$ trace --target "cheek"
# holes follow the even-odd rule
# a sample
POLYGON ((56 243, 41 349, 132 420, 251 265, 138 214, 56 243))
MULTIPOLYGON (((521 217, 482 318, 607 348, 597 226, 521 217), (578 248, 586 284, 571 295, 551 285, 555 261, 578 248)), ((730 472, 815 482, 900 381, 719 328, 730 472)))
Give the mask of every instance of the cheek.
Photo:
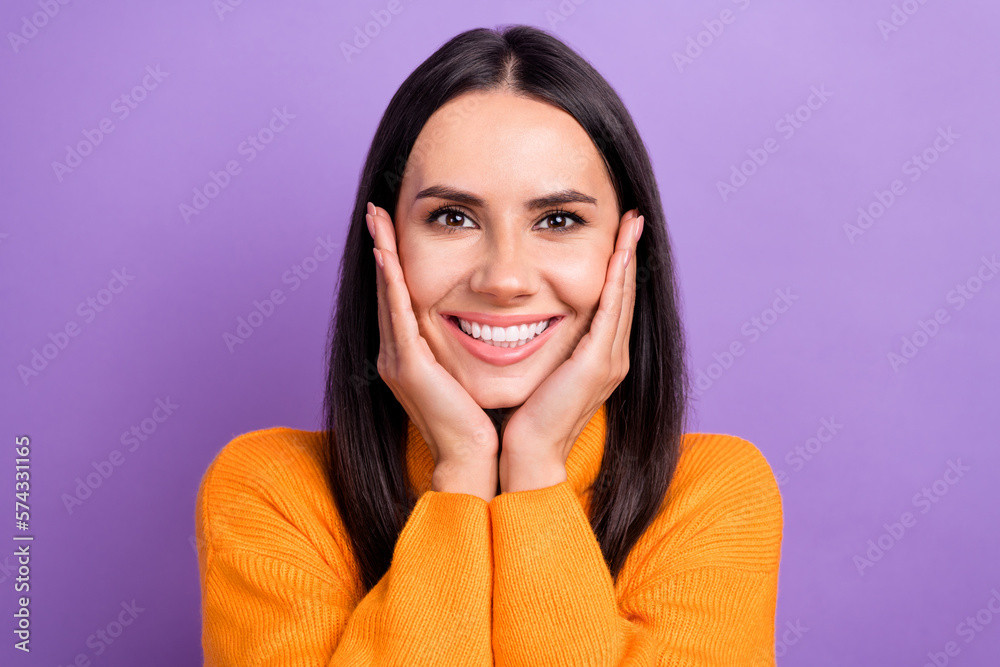
POLYGON ((598 306, 606 275, 609 258, 600 252, 582 251, 569 254, 551 265, 550 279, 557 285, 560 298, 573 308, 579 315, 593 315, 598 306))
POLYGON ((436 253, 433 245, 410 245, 401 243, 399 249, 400 262, 407 287, 411 297, 411 305, 419 321, 427 310, 447 295, 454 287, 458 279, 454 262, 447 262, 440 252, 436 253))

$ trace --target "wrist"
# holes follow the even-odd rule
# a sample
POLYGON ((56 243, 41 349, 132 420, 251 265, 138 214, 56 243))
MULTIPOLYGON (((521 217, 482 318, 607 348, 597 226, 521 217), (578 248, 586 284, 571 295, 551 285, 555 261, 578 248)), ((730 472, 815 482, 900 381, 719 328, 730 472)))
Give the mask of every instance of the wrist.
POLYGON ((491 460, 468 462, 457 462, 441 461, 436 465, 431 477, 431 490, 440 492, 453 493, 463 493, 480 497, 488 502, 496 495, 498 470, 496 458, 491 460))
POLYGON ((502 451, 498 467, 498 475, 503 493, 508 493, 545 488, 556 485, 568 479, 564 464, 558 461, 532 460, 519 459, 514 456, 504 456, 502 451))

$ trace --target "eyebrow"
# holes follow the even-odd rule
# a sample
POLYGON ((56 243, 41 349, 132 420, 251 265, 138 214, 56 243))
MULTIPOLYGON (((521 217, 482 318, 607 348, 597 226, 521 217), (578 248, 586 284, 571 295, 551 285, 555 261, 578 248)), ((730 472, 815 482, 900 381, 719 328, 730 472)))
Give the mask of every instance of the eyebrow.
MULTIPOLYGON (((526 209, 531 210, 547 208, 567 203, 581 203, 597 205, 597 199, 573 189, 564 189, 546 195, 528 200, 525 204, 526 209)), ((415 200, 426 198, 438 198, 452 200, 471 207, 485 208, 486 204, 483 199, 472 193, 455 188, 435 185, 424 189, 417 193, 415 200)))

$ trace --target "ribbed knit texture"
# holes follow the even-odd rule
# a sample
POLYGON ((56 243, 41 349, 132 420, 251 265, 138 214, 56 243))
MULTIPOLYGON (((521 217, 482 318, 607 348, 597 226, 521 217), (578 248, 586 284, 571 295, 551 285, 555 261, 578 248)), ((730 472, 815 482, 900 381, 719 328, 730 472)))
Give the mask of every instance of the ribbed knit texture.
POLYGON ((204 664, 209 667, 252 666, 432 665, 465 666, 774 666, 775 613, 783 517, 780 492, 768 462, 752 443, 731 435, 686 433, 676 473, 661 512, 631 550, 615 587, 588 519, 591 483, 597 478, 603 454, 606 409, 602 406, 581 433, 567 460, 567 481, 547 488, 501 494, 488 503, 473 495, 430 491, 433 459, 417 428, 410 423, 406 453, 408 475, 420 496, 397 542, 389 571, 364 597, 351 554, 351 545, 327 488, 320 460, 322 433, 278 427, 240 435, 226 445, 205 472, 197 497, 196 530, 201 581, 204 664))

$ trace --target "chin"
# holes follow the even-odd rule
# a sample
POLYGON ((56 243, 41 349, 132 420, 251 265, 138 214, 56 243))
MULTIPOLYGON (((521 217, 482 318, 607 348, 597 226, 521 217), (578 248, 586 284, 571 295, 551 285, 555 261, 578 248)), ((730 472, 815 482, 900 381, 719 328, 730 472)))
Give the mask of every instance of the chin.
POLYGON ((523 399, 509 399, 497 396, 495 394, 488 397, 481 397, 473 396, 474 399, 482 409, 504 409, 518 407, 525 402, 523 399))
POLYGON ((507 390, 494 387, 481 387, 475 391, 469 391, 470 395, 482 409, 498 409, 518 407, 524 403, 531 394, 534 388, 529 391, 523 388, 507 390))

